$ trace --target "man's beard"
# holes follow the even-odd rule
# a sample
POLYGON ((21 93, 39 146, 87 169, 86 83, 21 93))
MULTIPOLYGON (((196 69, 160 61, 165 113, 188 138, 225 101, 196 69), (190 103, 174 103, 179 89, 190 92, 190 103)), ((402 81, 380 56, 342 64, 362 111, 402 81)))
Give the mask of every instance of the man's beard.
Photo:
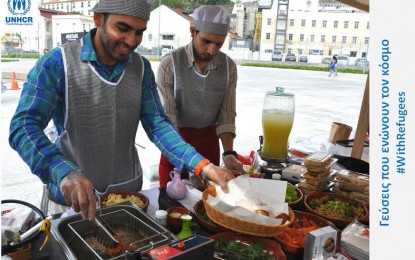
POLYGON ((199 55, 196 51, 195 53, 196 58, 195 60, 203 62, 208 62, 212 60, 214 56, 199 55))
POLYGON ((126 58, 126 56, 118 55, 117 54, 115 51, 116 47, 120 44, 123 44, 127 46, 129 46, 124 43, 118 42, 113 42, 108 35, 106 25, 105 23, 102 27, 100 38, 101 43, 107 55, 111 57, 113 59, 119 61, 125 60, 126 58))

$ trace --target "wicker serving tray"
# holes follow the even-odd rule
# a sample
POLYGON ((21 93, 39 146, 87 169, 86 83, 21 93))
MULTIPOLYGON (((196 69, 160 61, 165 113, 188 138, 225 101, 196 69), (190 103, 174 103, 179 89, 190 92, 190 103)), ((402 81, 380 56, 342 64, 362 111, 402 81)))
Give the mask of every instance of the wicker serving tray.
POLYGON ((207 201, 209 195, 216 197, 216 191, 215 187, 211 186, 203 191, 202 198, 203 202, 207 214, 212 221, 224 227, 234 231, 242 233, 256 236, 267 237, 272 237, 284 231, 287 227, 293 223, 295 219, 295 215, 293 211, 289 207, 289 219, 282 225, 265 225, 251 222, 231 216, 220 211, 212 207, 207 201))

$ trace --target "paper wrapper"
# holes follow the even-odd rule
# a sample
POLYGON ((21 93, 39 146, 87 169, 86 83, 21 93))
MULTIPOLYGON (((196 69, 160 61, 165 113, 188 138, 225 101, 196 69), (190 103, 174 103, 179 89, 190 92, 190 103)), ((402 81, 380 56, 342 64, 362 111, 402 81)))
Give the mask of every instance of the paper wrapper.
POLYGON ((255 223, 265 225, 281 225, 282 219, 274 217, 282 213, 289 214, 288 205, 285 201, 287 182, 285 181, 276 181, 265 179, 250 178, 246 175, 242 175, 228 182, 229 193, 225 193, 218 185, 216 188, 217 195, 215 197, 208 195, 207 202, 215 209, 233 217, 255 223), (264 210, 268 212, 269 216, 262 215, 254 212, 256 210, 264 210))

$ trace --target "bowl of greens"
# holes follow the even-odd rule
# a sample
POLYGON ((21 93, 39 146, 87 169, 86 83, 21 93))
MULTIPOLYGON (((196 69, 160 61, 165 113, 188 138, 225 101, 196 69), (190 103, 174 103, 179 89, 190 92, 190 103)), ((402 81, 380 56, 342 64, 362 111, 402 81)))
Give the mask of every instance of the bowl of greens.
POLYGON ((249 259, 272 260, 287 260, 286 256, 282 250, 280 244, 277 242, 266 238, 247 235, 238 233, 228 232, 222 232, 210 236, 210 238, 215 240, 215 255, 222 259, 249 259))
POLYGON ((287 183, 287 188, 285 202, 288 203, 289 207, 292 209, 296 209, 300 206, 304 199, 304 195, 302 191, 300 189, 289 183, 287 183))

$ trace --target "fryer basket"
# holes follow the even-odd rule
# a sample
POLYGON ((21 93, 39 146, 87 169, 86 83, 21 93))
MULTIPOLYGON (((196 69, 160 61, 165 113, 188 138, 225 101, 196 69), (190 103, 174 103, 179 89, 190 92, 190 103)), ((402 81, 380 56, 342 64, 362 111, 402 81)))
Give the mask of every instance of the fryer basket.
POLYGON ((55 239, 63 248, 63 252, 68 259, 87 259, 106 260, 125 259, 126 252, 134 252, 138 251, 143 254, 154 248, 168 244, 177 238, 166 229, 159 225, 141 210, 133 207, 122 205, 115 205, 102 209, 101 217, 115 232, 118 238, 124 245, 121 254, 117 256, 112 256, 107 253, 104 246, 99 243, 95 233, 96 226, 90 220, 83 220, 80 216, 76 217, 71 217, 52 224, 52 234, 55 239))

